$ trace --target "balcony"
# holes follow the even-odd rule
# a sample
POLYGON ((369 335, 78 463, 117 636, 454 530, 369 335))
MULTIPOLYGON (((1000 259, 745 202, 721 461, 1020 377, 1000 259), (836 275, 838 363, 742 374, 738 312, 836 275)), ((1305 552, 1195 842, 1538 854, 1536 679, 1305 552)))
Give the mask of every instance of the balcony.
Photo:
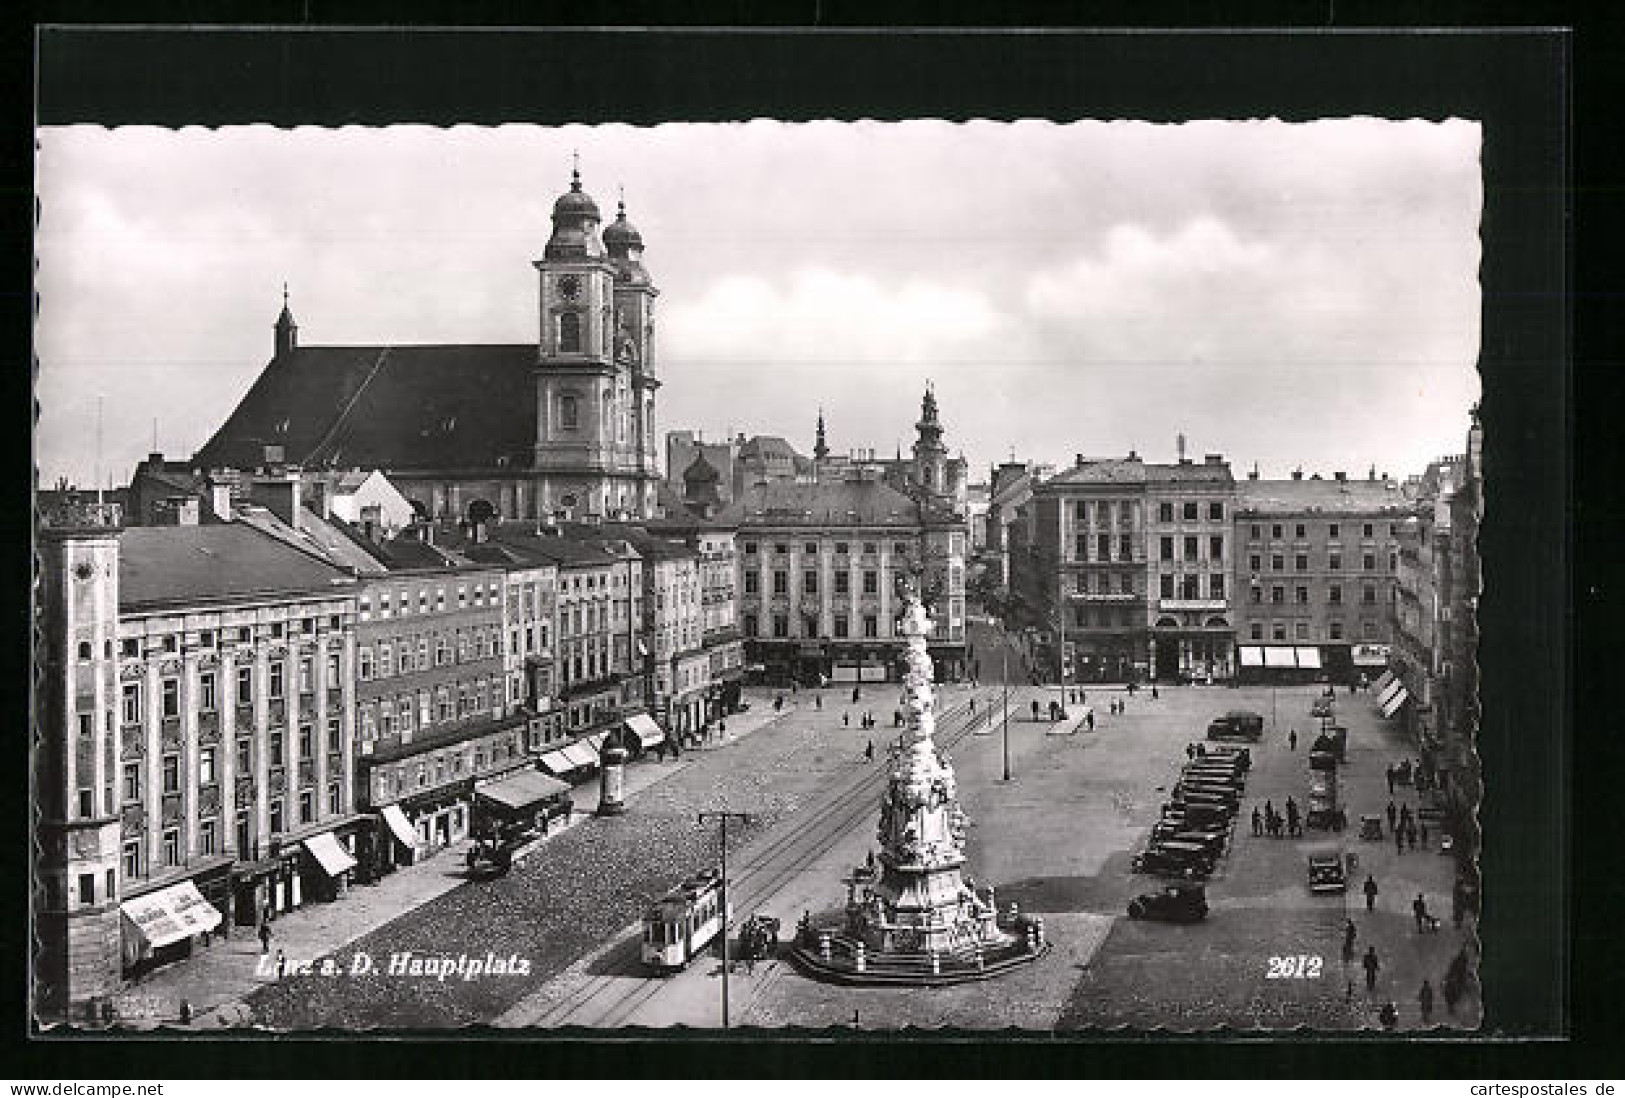
POLYGON ((1159 611, 1168 611, 1223 612, 1229 608, 1228 599, 1172 598, 1161 598, 1158 602, 1159 611))
POLYGON ((1069 596, 1072 600, 1093 604, 1123 604, 1140 603, 1144 601, 1145 595, 1131 592, 1089 592, 1072 592, 1069 596))

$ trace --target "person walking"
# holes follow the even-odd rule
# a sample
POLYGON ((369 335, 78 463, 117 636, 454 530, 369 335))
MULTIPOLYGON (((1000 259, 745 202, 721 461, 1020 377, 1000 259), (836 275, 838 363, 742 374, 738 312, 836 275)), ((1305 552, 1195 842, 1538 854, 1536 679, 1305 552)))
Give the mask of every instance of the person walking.
POLYGON ((1413 913, 1417 932, 1420 933, 1424 930, 1427 918, 1428 918, 1424 895, 1419 892, 1412 905, 1413 913))
POLYGON ((1091 709, 1085 716, 1087 730, 1091 732, 1094 731, 1095 725, 1094 715, 1091 709))
POLYGON ((1154 701, 1159 698, 1158 686, 1153 682, 1151 689, 1151 696, 1154 701))
POLYGON ((1406 825, 1405 832, 1407 845, 1410 851, 1414 853, 1417 845, 1418 835, 1417 826, 1414 821, 1406 825))
POLYGON ((1039 720, 1040 706, 1038 699, 1033 699, 1031 702, 1031 711, 1033 721, 1037 722, 1039 720))
POLYGON ((1254 837, 1258 837, 1262 835, 1263 825, 1260 809, 1255 805, 1251 815, 1252 833, 1254 837))
POLYGON ((1381 1009, 1379 1013, 1379 1021, 1384 1029, 1391 1031, 1397 1027, 1398 1021, 1398 1013, 1396 1005, 1389 1001, 1381 1009))
POLYGON ((273 933, 269 925, 268 921, 262 921, 258 932, 258 936, 262 944, 262 954, 269 954, 269 944, 272 938, 273 933))
POLYGON ((823 708, 822 694, 820 693, 815 696, 815 709, 821 712, 823 708))
POLYGON ((1289 733, 1289 750, 1295 751, 1297 742, 1297 734, 1295 728, 1292 728, 1289 733))
POLYGON ((1388 803, 1386 810, 1386 815, 1389 825, 1390 832, 1395 829, 1397 822, 1397 808, 1392 798, 1388 803))
POLYGON ((1434 1002, 1434 992, 1428 980, 1424 978, 1418 993, 1418 1001, 1421 1018, 1424 1024, 1430 1024, 1434 1002))
POLYGON ((1362 963, 1365 972, 1367 991, 1374 991, 1377 975, 1380 969, 1380 963, 1374 946, 1370 946, 1364 956, 1362 963))
POLYGON ((874 744, 871 739, 866 745, 865 752, 865 762, 872 762, 874 757, 874 744))
POLYGON ((285 976, 287 964, 287 960, 284 952, 280 948, 277 952, 276 971, 278 980, 280 980, 285 976))
POLYGON ((1392 797, 1395 791, 1395 767, 1391 763, 1386 767, 1385 774, 1390 795, 1392 797))
POLYGON ((974 695, 969 699, 969 712, 973 717, 976 713, 976 709, 977 701, 974 695))
POLYGON ((1396 847, 1396 854, 1402 855, 1404 851, 1405 830, 1396 827, 1393 831, 1393 835, 1396 847))
POLYGON ((1288 797, 1285 806, 1285 812, 1289 837, 1296 837, 1299 829, 1299 810, 1294 798, 1288 797))
POLYGON ((1357 937, 1357 930, 1352 920, 1346 920, 1342 956, 1344 964, 1349 964, 1353 962, 1355 955, 1355 949, 1357 937))
POLYGON ((1428 829, 1425 820, 1419 824, 1420 840, 1420 844, 1423 850, 1428 849, 1429 835, 1428 829))
POLYGON ((1372 875, 1369 874, 1363 888, 1368 913, 1374 911, 1375 903, 1379 893, 1379 888, 1372 875))
POLYGON ((843 727, 850 727, 850 715, 849 711, 843 711, 842 719, 843 723, 843 727))

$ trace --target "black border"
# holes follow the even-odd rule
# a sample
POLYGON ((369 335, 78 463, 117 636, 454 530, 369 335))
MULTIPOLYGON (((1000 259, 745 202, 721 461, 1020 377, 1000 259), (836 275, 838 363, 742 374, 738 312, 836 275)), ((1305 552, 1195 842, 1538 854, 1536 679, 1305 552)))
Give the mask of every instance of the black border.
MULTIPOLYGON (((1485 121, 1483 369, 1488 511, 1482 548, 1489 591, 1484 599, 1485 935, 1519 942, 1518 963, 1484 962, 1493 1023, 1508 1033, 1550 1032, 1567 1016, 1574 1037, 1607 1041, 1606 990, 1596 982, 1625 970, 1591 958, 1576 970, 1576 1009, 1568 1014, 1569 802, 1592 803, 1588 793, 1607 772, 1589 759, 1571 787, 1566 737, 1569 719, 1568 84, 1577 39, 1563 34, 1114 34, 800 33, 761 30, 523 35, 382 32, 43 32, 39 121, 338 124, 742 118, 1467 116, 1485 121)), ((402 1076, 1562 1075, 1572 1049, 1557 1044, 1281 1043, 1280 1040, 1216 1046, 1161 1038, 1155 1052, 1129 1041, 1110 1045, 1044 1040, 748 1044, 688 1040, 637 1046, 425 1039, 381 1043, 119 1040, 27 1043, 16 1066, 72 1076, 296 1074, 402 1076)), ((40 19, 383 23, 397 20, 399 4, 65 5, 40 19)), ((1199 27, 1214 14, 1196 4, 1063 14, 1199 27)), ((566 18, 604 24, 672 18, 634 5, 577 4, 566 18)), ((498 4, 474 13, 451 6, 426 21, 534 22, 538 13, 498 4)), ((981 23, 989 11, 962 5, 888 14, 981 23)), ((812 19, 868 19, 867 8, 815 2, 812 19)), ((1621 896, 1611 862, 1589 864, 1606 882, 1587 895, 1613 902, 1621 896)), ((1413 10, 1394 22, 1461 22, 1486 18, 1466 4, 1452 19, 1413 10)), ((1289 26, 1303 20, 1302 5, 1253 16, 1253 25, 1289 26)), ((1618 918, 1606 910, 1574 940, 1590 948, 1592 935, 1618 918)), ((19 958, 5 957, 7 993, 24 985, 19 958)), ((1000 9, 1001 18, 1032 24, 1055 15, 1000 9)), ((760 17, 730 9, 700 22, 760 17)), ((1598 38, 1590 55, 1599 67, 1611 62, 1598 38)), ((1618 200, 1618 188, 1600 187, 1601 201, 1618 200)))

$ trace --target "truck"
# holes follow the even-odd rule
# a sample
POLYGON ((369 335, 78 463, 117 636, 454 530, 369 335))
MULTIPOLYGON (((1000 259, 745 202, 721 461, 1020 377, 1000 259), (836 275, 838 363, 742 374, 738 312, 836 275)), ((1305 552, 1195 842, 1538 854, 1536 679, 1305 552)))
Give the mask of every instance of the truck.
POLYGON ((1305 827, 1334 831, 1342 831, 1346 825, 1346 816, 1339 803, 1338 788, 1338 774, 1335 768, 1326 769, 1314 768, 1309 771, 1309 792, 1305 817, 1305 827))

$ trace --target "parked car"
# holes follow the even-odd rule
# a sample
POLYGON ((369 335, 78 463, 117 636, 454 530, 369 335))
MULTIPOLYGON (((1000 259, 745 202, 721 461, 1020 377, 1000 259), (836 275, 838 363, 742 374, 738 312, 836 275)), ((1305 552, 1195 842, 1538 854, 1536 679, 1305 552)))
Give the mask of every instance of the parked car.
POLYGON ((1209 910, 1203 885, 1189 882, 1168 884, 1158 891, 1142 894, 1128 904, 1128 915, 1132 918, 1178 923, 1195 923, 1205 918, 1209 910))
POLYGON ((1201 844, 1172 840, 1153 843, 1142 853, 1134 858, 1131 867, 1134 872, 1170 877, 1192 879, 1205 878, 1212 873, 1216 859, 1201 844))
POLYGON ((1261 715, 1248 710, 1233 710, 1213 720, 1207 729, 1207 738, 1211 740, 1242 739, 1257 742, 1263 738, 1263 719, 1261 715))
POLYGON ((1318 718, 1331 718, 1334 713, 1334 705, 1333 700, 1324 696, 1315 698, 1311 708, 1311 716, 1318 718))
POLYGON ((1342 893, 1347 891, 1347 880, 1343 857, 1340 852, 1309 854, 1308 859, 1308 882, 1311 893, 1342 893))

